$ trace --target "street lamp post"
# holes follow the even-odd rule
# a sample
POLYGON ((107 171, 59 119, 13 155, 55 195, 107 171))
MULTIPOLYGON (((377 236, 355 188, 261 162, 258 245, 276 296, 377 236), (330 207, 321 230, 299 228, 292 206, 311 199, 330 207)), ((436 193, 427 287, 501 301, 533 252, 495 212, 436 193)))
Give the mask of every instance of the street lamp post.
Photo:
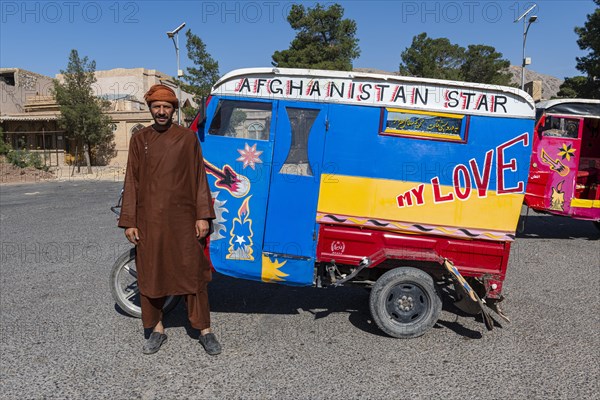
MULTIPOLYGON (((177 79, 179 80, 183 75, 182 71, 180 68, 180 61, 179 52, 178 35, 179 31, 185 27, 186 23, 184 22, 172 31, 167 32, 167 36, 172 39, 175 47, 176 52, 177 64, 177 79)), ((179 102, 181 106, 181 89, 178 80, 177 82, 177 97, 179 102)), ((178 113, 177 120, 178 124, 181 124, 181 107, 178 108, 178 113)))
POLYGON ((521 83, 521 90, 524 90, 524 76, 525 66, 529 64, 525 56, 525 51, 527 35, 530 25, 537 20, 538 17, 535 15, 533 15, 527 19, 525 17, 531 13, 537 6, 537 4, 533 4, 529 9, 524 12, 521 16, 514 21, 516 23, 523 19, 523 33, 522 56, 521 83))

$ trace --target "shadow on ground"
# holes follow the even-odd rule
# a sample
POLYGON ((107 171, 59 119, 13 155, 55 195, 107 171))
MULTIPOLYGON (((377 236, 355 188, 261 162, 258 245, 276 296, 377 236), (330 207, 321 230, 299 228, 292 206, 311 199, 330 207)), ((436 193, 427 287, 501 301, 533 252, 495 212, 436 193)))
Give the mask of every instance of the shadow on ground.
MULTIPOLYGON (((379 336, 387 337, 372 321, 369 308, 369 290, 361 287, 316 288, 307 286, 303 288, 257 282, 233 278, 219 274, 213 274, 213 280, 209 287, 211 311, 221 313, 233 313, 267 315, 298 315, 300 310, 312 314, 315 320, 328 317, 333 314, 343 313, 348 315, 348 321, 355 327, 367 333, 379 336)), ((458 320, 458 316, 479 321, 483 324, 480 316, 467 315, 455 307, 451 298, 444 296, 443 309, 451 314, 450 320, 440 319, 433 328, 440 329, 446 328, 465 338, 478 339, 482 337, 481 332, 470 329, 462 325, 458 320)), ((169 313, 164 322, 166 327, 186 327, 189 337, 198 338, 198 331, 190 328, 188 322, 184 302, 180 301, 177 307, 169 313)))
POLYGON ((521 218, 525 221, 520 221, 520 225, 524 222, 524 230, 516 235, 519 240, 521 238, 526 239, 530 238, 539 239, 575 239, 600 240, 600 230, 590 221, 579 220, 566 217, 547 215, 541 215, 531 215, 521 218))

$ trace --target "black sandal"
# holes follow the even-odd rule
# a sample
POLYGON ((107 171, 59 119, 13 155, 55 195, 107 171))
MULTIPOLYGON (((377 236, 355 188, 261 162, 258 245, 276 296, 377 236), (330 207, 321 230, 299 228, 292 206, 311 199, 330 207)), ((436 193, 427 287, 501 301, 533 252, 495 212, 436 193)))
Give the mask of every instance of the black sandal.
POLYGON ((153 354, 157 352, 160 348, 163 343, 167 341, 167 335, 163 333, 157 332, 152 332, 149 337, 146 341, 143 346, 143 354, 153 354))
POLYGON ((222 350, 221 346, 213 333, 207 333, 209 334, 199 336, 199 341, 209 355, 216 355, 220 354, 222 350))

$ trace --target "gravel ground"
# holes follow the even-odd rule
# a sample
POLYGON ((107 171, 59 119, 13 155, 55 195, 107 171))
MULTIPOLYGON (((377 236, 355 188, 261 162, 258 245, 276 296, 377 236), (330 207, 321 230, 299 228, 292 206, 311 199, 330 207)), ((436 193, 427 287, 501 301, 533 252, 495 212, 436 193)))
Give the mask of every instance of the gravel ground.
POLYGON ((140 321, 120 314, 110 296, 108 278, 113 261, 128 247, 108 208, 115 203, 121 187, 120 182, 82 181, 1 186, 0 191, 0 362, 0 399, 78 398, 151 399, 275 398, 279 399, 352 398, 389 398, 596 399, 600 398, 600 295, 600 234, 591 223, 541 215, 530 215, 525 232, 514 242, 505 288, 505 310, 513 322, 488 333, 477 318, 456 314, 452 304, 446 304, 437 326, 420 339, 400 340, 386 337, 370 321, 367 290, 349 287, 334 289, 292 288, 216 276, 210 287, 213 323, 225 351, 215 358, 205 354, 186 324, 185 310, 181 304, 165 318, 169 340, 160 352, 152 356, 141 355, 143 332, 140 321))

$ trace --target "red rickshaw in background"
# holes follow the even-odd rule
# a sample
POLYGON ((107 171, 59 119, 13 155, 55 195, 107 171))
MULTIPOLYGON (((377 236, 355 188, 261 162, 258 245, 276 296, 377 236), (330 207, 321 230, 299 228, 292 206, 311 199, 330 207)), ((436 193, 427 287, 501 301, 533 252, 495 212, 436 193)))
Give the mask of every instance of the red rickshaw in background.
POLYGON ((592 220, 600 230, 600 100, 578 99, 561 99, 541 102, 536 105, 536 122, 529 178, 524 203, 535 211, 560 215, 583 220, 592 220))

